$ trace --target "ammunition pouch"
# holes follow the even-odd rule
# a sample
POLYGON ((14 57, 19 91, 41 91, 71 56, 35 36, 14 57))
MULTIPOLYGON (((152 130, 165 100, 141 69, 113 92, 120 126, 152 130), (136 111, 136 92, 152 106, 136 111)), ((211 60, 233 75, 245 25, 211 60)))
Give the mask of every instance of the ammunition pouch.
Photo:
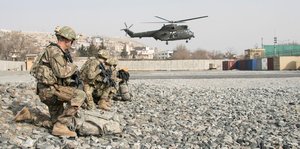
POLYGON ((55 88, 52 86, 51 86, 38 82, 37 85, 37 94, 40 98, 41 102, 45 103, 47 105, 51 105, 56 104, 57 100, 58 99, 54 96, 55 88))
POLYGON ((74 92, 74 88, 66 86, 64 86, 54 85, 55 90, 54 92, 54 96, 55 94, 58 98, 58 100, 63 101, 69 101, 73 98, 75 94, 74 92))
POLYGON ((37 80, 38 82, 49 85, 52 85, 57 82, 57 79, 53 72, 48 66, 44 65, 37 65, 35 69, 34 76, 37 80))

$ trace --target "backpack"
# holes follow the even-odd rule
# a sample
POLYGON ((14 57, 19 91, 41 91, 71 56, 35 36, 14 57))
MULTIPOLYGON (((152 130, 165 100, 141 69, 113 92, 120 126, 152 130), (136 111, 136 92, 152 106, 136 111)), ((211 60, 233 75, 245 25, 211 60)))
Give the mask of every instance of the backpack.
POLYGON ((81 136, 87 136, 92 135, 96 136, 111 135, 123 133, 119 122, 119 116, 112 112, 106 112, 104 113, 99 110, 95 109, 97 110, 80 110, 74 120, 74 124, 75 128, 81 136))
POLYGON ((124 70, 125 69, 122 69, 118 71, 117 76, 119 78, 127 82, 128 81, 130 76, 129 72, 124 70))
POLYGON ((45 55, 46 51, 46 49, 39 54, 33 63, 33 64, 30 70, 30 74, 37 79, 37 81, 44 84, 51 85, 55 84, 57 81, 57 79, 53 72, 49 67, 50 66, 43 65, 41 61, 43 56, 45 55))
POLYGON ((90 69, 95 69, 90 67, 94 65, 94 63, 98 63, 98 60, 95 58, 89 58, 82 66, 80 70, 80 77, 83 81, 88 82, 94 81, 89 79, 88 78, 88 73, 90 69))

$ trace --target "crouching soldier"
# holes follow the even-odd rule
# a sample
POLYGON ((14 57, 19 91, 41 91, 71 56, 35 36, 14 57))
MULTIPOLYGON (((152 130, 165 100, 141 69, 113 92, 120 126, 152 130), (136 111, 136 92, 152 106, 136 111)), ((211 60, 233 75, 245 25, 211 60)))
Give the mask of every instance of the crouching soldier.
POLYGON ((131 101, 132 95, 130 92, 128 85, 128 83, 130 75, 128 71, 128 69, 121 69, 117 71, 117 76, 120 80, 118 86, 119 84, 119 88, 117 93, 115 97, 116 100, 127 101, 131 101))
MULTIPOLYGON (((87 96, 86 102, 87 108, 88 109, 94 109, 95 107, 94 98, 93 93, 98 90, 98 92, 101 92, 101 93, 95 93, 100 95, 101 97, 102 91, 102 90, 106 89, 106 85, 102 82, 106 79, 104 75, 102 75, 106 72, 102 72, 106 70, 106 67, 102 71, 101 66, 105 67, 105 62, 109 57, 109 53, 107 50, 101 49, 103 50, 99 50, 98 55, 96 58, 92 58, 86 61, 82 67, 80 71, 80 76, 83 81, 84 90, 87 96)), ((109 103, 107 103, 107 100, 103 98, 95 102, 98 102, 99 106, 99 108, 105 110, 109 110, 109 103)))
POLYGON ((112 80, 116 83, 117 87, 112 87, 109 95, 109 99, 119 100, 126 101, 130 101, 132 96, 129 91, 128 85, 127 81, 128 82, 130 76, 127 69, 121 69, 117 68, 118 61, 119 60, 115 57, 108 59, 108 63, 111 65, 112 75, 112 80))
MULTIPOLYGON (((76 38, 76 34, 73 29, 67 26, 55 29, 55 34, 57 38, 57 43, 52 43, 43 50, 39 55, 35 61, 30 72, 37 80, 37 93, 39 96, 41 101, 47 105, 50 115, 53 126, 52 130, 52 134, 58 136, 67 136, 74 137, 77 135, 75 131, 69 129, 69 125, 71 125, 72 119, 79 109, 84 101, 86 96, 84 92, 78 89, 74 86, 74 82, 78 79, 77 66, 73 62, 72 58, 70 55, 69 49, 76 38), (63 104, 66 103, 66 106, 63 104)), ((28 110, 26 108, 17 114, 15 120, 19 121, 26 118, 35 119, 35 116, 28 114, 28 110)))
POLYGON ((109 111, 112 105, 111 100, 111 96, 110 96, 113 89, 117 89, 116 84, 112 77, 113 73, 112 69, 112 65, 113 63, 112 58, 110 58, 106 60, 104 64, 100 64, 100 67, 101 71, 100 76, 102 76, 102 81, 97 84, 95 88, 95 97, 94 101, 98 103, 100 109, 106 110, 109 111))

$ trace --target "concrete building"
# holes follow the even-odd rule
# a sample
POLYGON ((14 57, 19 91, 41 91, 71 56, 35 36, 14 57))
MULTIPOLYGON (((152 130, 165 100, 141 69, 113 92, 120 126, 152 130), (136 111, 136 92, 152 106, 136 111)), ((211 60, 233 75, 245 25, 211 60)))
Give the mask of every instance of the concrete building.
POLYGON ((245 50, 245 59, 251 59, 260 58, 264 57, 265 49, 259 48, 255 48, 257 49, 249 49, 245 50))
POLYGON ((170 59, 172 57, 173 53, 173 51, 169 50, 165 51, 161 51, 156 53, 155 56, 157 59, 170 59))
POLYGON ((154 49, 149 47, 135 47, 134 49, 136 52, 136 59, 153 59, 154 57, 154 49))

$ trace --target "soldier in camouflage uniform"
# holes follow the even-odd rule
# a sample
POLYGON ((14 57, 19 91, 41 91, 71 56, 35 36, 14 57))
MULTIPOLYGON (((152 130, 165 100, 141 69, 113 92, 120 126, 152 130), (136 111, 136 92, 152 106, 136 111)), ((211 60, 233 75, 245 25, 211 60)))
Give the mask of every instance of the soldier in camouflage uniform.
POLYGON ((127 69, 120 69, 122 70, 118 70, 118 78, 120 78, 120 81, 118 85, 119 85, 119 88, 117 96, 114 97, 118 100, 127 101, 131 101, 132 95, 130 92, 128 85, 128 82, 130 75, 127 69))
POLYGON ((96 101, 101 109, 108 110, 110 110, 112 103, 111 101, 112 97, 116 92, 117 87, 116 84, 117 79, 115 70, 112 69, 114 64, 116 63, 116 59, 114 57, 110 57, 104 64, 105 64, 105 70, 107 74, 107 79, 110 79, 107 81, 103 81, 102 84, 98 84, 98 86, 94 89, 96 89, 97 97, 96 101))
MULTIPOLYGON (((87 109, 94 109, 95 107, 95 105, 93 97, 93 94, 96 90, 96 94, 98 94, 98 96, 101 96, 103 88, 104 89, 105 89, 105 85, 103 82, 104 77, 101 74, 100 64, 105 65, 105 61, 109 58, 109 53, 107 50, 101 49, 103 50, 99 50, 98 55, 96 58, 92 58, 86 61, 84 65, 82 67, 80 71, 80 77, 82 78, 84 85, 84 92, 85 90, 87 96, 86 103, 87 105, 87 109)), ((100 105, 99 103, 99 108, 105 110, 109 110, 108 106, 107 105, 106 100, 101 101, 101 100, 98 101, 102 103, 100 105)))
MULTIPOLYGON (((121 79, 117 77, 118 73, 118 71, 117 67, 116 67, 118 63, 118 59, 115 57, 113 57, 109 59, 108 62, 111 66, 112 75, 111 76, 112 80, 116 83, 116 86, 117 84, 120 80, 121 79)), ((118 90, 117 89, 117 85, 116 87, 111 87, 109 95, 109 97, 108 97, 111 104, 111 101, 116 94, 117 94, 118 90)))
POLYGON ((109 91, 108 100, 111 106, 111 99, 126 101, 130 101, 132 96, 129 91, 128 85, 127 81, 128 82, 130 76, 127 69, 119 69, 117 68, 118 60, 116 57, 112 57, 107 60, 107 63, 110 67, 112 73, 111 77, 113 81, 114 81, 116 85, 115 87, 111 87, 109 91))
MULTIPOLYGON (((72 122, 74 116, 77 112, 83 103, 86 96, 84 92, 75 88, 74 85, 75 80, 78 80, 77 66, 73 62, 68 49, 69 49, 76 38, 76 34, 73 29, 67 26, 60 28, 56 28, 55 33, 57 39, 57 43, 52 43, 43 50, 37 58, 30 72, 37 80, 37 92, 42 102, 48 106, 49 111, 53 125, 52 134, 58 136, 70 136, 72 137, 77 136, 76 132, 69 129, 68 127, 72 122), (65 107, 63 104, 67 103, 65 107)), ((18 113, 15 119, 19 121, 27 115, 28 119, 28 112, 24 111, 18 113)))
POLYGON ((130 76, 127 69, 118 69, 117 67, 118 61, 115 57, 110 60, 112 62, 110 62, 112 66, 112 79, 116 82, 118 82, 118 91, 116 88, 112 88, 110 94, 110 99, 113 98, 111 99, 126 101, 130 101, 132 96, 129 91, 128 85, 127 81, 128 82, 130 76))

